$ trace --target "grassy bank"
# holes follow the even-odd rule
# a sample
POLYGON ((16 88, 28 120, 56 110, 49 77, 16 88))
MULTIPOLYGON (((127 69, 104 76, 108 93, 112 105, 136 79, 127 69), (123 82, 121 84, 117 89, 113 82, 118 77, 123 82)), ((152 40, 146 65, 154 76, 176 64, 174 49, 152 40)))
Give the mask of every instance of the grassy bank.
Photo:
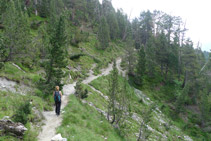
MULTIPOLYGON (((8 116, 13 120, 27 121, 27 123, 25 123, 25 125, 28 130, 25 134, 23 138, 25 140, 32 141, 36 140, 36 136, 38 135, 38 131, 40 130, 40 123, 43 118, 40 113, 44 110, 50 110, 51 108, 51 106, 45 101, 41 98, 37 96, 33 95, 23 95, 16 93, 0 91, 0 108, 1 106, 0 114, 0 118, 1 120, 4 116, 8 116), (32 101, 30 105, 29 104, 30 113, 26 115, 23 113, 21 112, 25 112, 23 108, 20 107, 22 107, 31 101, 32 101)), ((5 134, 2 132, 0 132, 0 140, 4 141, 5 140, 11 141, 22 140, 15 137, 11 135, 5 134)))
MULTIPOLYGON (((68 105, 65 109, 64 118, 61 126, 57 130, 57 132, 62 134, 62 136, 67 138, 71 140, 104 140, 104 136, 109 140, 136 140, 139 132, 141 122, 143 118, 144 114, 150 107, 145 101, 153 102, 153 101, 140 97, 128 83, 127 84, 128 89, 127 91, 131 96, 131 104, 130 102, 131 108, 131 116, 127 117, 126 122, 125 120, 124 128, 121 128, 121 131, 116 129, 112 126, 110 124, 103 115, 97 112, 95 108, 98 108, 106 112, 107 110, 108 103, 104 97, 97 92, 92 89, 87 84, 82 86, 88 90, 88 98, 84 99, 88 102, 84 103, 73 95, 70 96, 70 101, 68 105), (93 103, 94 107, 88 104, 89 102, 93 103)), ((184 139, 186 135, 184 134, 182 130, 177 127, 168 117, 161 113, 159 109, 152 112, 151 120, 147 124, 149 128, 147 129, 145 133, 148 137, 148 140, 167 140, 165 139, 174 140, 178 140, 178 136, 184 139)), ((91 82, 91 85, 96 89, 102 92, 104 96, 108 95, 108 80, 109 76, 103 76, 91 82)), ((119 76, 119 82, 121 86, 125 84, 124 78, 119 76)))

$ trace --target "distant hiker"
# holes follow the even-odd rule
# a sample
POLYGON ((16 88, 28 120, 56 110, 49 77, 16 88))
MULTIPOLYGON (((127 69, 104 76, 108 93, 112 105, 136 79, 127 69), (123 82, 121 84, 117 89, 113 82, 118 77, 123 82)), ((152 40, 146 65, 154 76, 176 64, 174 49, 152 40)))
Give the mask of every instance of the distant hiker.
POLYGON ((55 109, 56 115, 60 115, 60 111, 61 103, 62 94, 60 90, 59 92, 59 86, 57 86, 56 85, 55 90, 53 93, 54 98, 55 102, 56 109, 55 107, 55 109))

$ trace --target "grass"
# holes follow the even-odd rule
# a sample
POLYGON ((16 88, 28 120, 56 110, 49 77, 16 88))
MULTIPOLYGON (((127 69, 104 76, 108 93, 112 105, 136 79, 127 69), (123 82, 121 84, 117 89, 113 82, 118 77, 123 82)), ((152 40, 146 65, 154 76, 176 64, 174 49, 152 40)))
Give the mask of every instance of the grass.
MULTIPOLYGON (((96 109, 90 106, 86 103, 83 103, 72 94, 69 99, 70 99, 68 106, 64 109, 65 111, 62 124, 58 129, 57 127, 57 133, 61 133, 63 137, 67 138, 69 140, 104 140, 104 136, 105 137, 112 141, 115 140, 132 140, 136 141, 137 137, 134 133, 138 134, 140 126, 140 120, 139 122, 135 120, 131 117, 127 117, 127 118, 121 133, 112 127, 108 121, 107 121, 103 115, 96 111, 96 109)), ((182 130, 176 128, 175 123, 170 123, 170 119, 163 114, 160 115, 154 112, 151 121, 147 124, 155 130, 149 135, 148 140, 165 140, 162 134, 165 134, 169 140, 178 140, 178 136, 184 137, 184 135, 182 130), (162 124, 159 120, 161 118, 168 124, 162 124)), ((149 106, 145 104, 138 98, 134 92, 134 89, 127 84, 128 88, 128 93, 132 94, 131 105, 131 113, 135 114, 142 120, 143 113, 149 106)), ((107 111, 107 107, 108 103, 99 93, 91 89, 89 85, 82 84, 84 88, 88 89, 88 98, 84 99, 88 102, 91 102, 98 108, 102 110, 107 111)), ((91 82, 91 85, 105 94, 103 95, 108 95, 108 76, 103 76, 91 82)), ((124 77, 119 77, 119 82, 122 86, 124 82, 124 77)))
MULTIPOLYGON (((154 130, 150 135, 148 140, 153 140, 164 139, 162 134, 165 134, 169 140, 178 140, 178 138, 176 137, 180 136, 182 137, 186 134, 182 133, 184 132, 181 127, 182 126, 178 126, 176 122, 172 122, 172 119, 162 113, 160 115, 158 111, 157 112, 153 112, 153 115, 151 121, 149 122, 149 126, 153 128, 154 130), (159 120, 161 119, 166 122, 165 123, 161 123, 159 120)), ((132 87, 127 84, 129 87, 129 92, 132 93, 131 106, 131 112, 134 113, 135 113, 142 119, 143 114, 142 113, 149 107, 146 103, 145 105, 141 99, 136 96, 132 87)), ((109 85, 108 80, 109 76, 103 76, 96 79, 89 84, 99 90, 106 95, 108 95, 108 89, 109 85)), ((131 122, 129 123, 131 124, 126 125, 131 127, 130 130, 127 131, 128 135, 127 136, 129 140, 135 140, 136 136, 135 138, 134 133, 138 133, 139 132, 140 124, 139 126, 140 123, 131 118, 126 119, 131 122)), ((123 86, 124 82, 124 78, 120 77, 119 78, 119 85, 122 86, 123 86)), ((163 102, 158 103, 156 100, 155 102, 158 108, 160 107, 159 105, 163 102)), ((152 95, 149 99, 154 100, 152 95)), ((99 100, 98 103, 100 103, 99 100)), ((94 102, 93 102, 94 104, 96 103, 94 102)))
POLYGON ((125 140, 120 136, 118 135, 117 130, 116 132, 103 116, 94 109, 87 104, 84 104, 80 101, 73 95, 71 95, 69 99, 69 104, 64 108, 65 112, 61 126, 57 128, 57 132, 62 134, 62 138, 63 136, 69 140, 76 140, 97 141, 102 141, 106 140, 103 138, 106 138, 111 141, 116 140, 125 140))
MULTIPOLYGON (((183 110, 181 114, 180 115, 176 115, 174 110, 174 105, 169 103, 173 103, 175 95, 174 94, 176 88, 172 85, 166 85, 168 86, 163 85, 165 86, 161 86, 159 90, 155 90, 154 88, 145 87, 145 89, 143 90, 145 94, 153 100, 157 102, 158 105, 163 113, 172 123, 174 125, 178 128, 183 132, 189 136, 194 140, 209 140, 209 139, 211 136, 211 134, 205 132, 199 127, 201 126, 197 126, 200 122, 200 115, 195 114, 191 111, 185 108, 183 110)), ((171 134, 177 134, 178 137, 179 135, 179 134, 177 130, 173 130, 172 132, 171 130, 171 134)))
MULTIPOLYGON (((10 80, 12 80, 20 83, 20 82, 24 83, 24 84, 29 86, 36 83, 37 82, 38 82, 41 77, 41 76, 33 72, 26 71, 24 74, 24 71, 20 70, 9 62, 8 62, 6 63, 5 63, 4 67, 0 72, 0 77, 4 77, 10 80)), ((25 70, 27 70, 26 68, 25 70)))
POLYGON ((117 56, 121 56, 124 52, 125 43, 121 43, 111 42, 108 48, 104 50, 102 50, 95 46, 98 41, 97 38, 95 34, 90 34, 88 40, 90 42, 81 42, 79 43, 79 47, 69 46, 68 51, 70 55, 68 56, 72 57, 75 56, 79 56, 79 57, 69 61, 69 63, 71 67, 75 67, 80 66, 81 70, 80 71, 81 75, 80 77, 84 78, 91 68, 92 68, 93 64, 96 64, 96 66, 93 71, 94 71, 95 76, 96 75, 100 73, 100 69, 107 67, 108 64, 112 62, 112 59, 117 58, 117 56), (78 55, 82 54, 81 55, 81 56, 78 55))
MULTIPOLYGON (((11 118, 15 113, 20 105, 27 101, 33 100, 31 106, 32 107, 33 107, 39 111, 41 112, 44 110, 50 110, 51 108, 51 106, 41 98, 37 96, 29 95, 21 95, 17 93, 6 92, 4 91, 0 91, 0 118, 1 120, 4 116, 8 116, 11 118)), ((35 126, 32 127, 32 125, 34 125, 38 124, 43 119, 39 117, 35 114, 33 110, 32 109, 32 113, 28 116, 28 122, 26 125, 26 126, 28 130, 25 134, 24 136, 24 140, 31 141, 37 140, 36 139, 37 135, 40 128, 35 126)), ((1 132, 0 135, 0 140, 5 141, 3 140, 13 141, 20 140, 10 135, 1 135, 1 132)))

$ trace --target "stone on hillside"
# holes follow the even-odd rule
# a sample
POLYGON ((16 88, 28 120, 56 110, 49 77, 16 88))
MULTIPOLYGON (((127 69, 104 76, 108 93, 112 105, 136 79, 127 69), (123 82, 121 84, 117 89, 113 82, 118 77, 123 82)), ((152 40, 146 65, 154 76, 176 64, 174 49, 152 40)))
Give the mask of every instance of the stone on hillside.
POLYGON ((11 120, 10 119, 8 116, 6 116, 1 120, 0 121, 0 129, 8 133, 12 133, 19 137, 22 137, 23 136, 25 131, 27 131, 27 129, 23 124, 18 122, 19 123, 16 123, 11 120))
POLYGON ((67 139, 66 138, 62 138, 62 137, 60 133, 56 135, 50 140, 53 141, 67 141, 67 139))
POLYGON ((34 117, 35 122, 38 122, 42 120, 43 118, 44 120, 44 117, 42 113, 42 112, 37 109, 35 108, 37 107, 33 107, 32 110, 33 110, 33 114, 35 114, 35 119, 34 117))

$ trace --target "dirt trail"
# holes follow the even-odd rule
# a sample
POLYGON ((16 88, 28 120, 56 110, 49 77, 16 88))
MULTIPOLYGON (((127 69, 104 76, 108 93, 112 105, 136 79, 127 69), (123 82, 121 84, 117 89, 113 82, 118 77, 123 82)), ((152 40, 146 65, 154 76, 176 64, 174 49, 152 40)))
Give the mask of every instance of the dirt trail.
MULTIPOLYGON (((56 134, 56 128, 59 127, 62 121, 62 116, 56 116, 55 111, 45 111, 44 113, 43 111, 44 118, 45 116, 45 122, 44 120, 45 125, 42 128, 42 133, 41 131, 38 137, 38 140, 41 141, 50 141, 52 137, 54 137, 56 134)), ((76 81, 72 84, 68 84, 63 87, 63 95, 62 100, 61 111, 61 113, 63 109, 68 103, 68 97, 70 94, 74 94, 75 90, 76 81)), ((102 73, 96 76, 91 73, 90 74, 86 79, 82 81, 82 83, 87 84, 94 80, 95 79, 104 75, 108 75, 112 69, 112 64, 113 63, 109 64, 107 68, 101 70, 102 73)), ((117 60, 117 65, 120 66, 121 60, 119 57, 117 60)))

